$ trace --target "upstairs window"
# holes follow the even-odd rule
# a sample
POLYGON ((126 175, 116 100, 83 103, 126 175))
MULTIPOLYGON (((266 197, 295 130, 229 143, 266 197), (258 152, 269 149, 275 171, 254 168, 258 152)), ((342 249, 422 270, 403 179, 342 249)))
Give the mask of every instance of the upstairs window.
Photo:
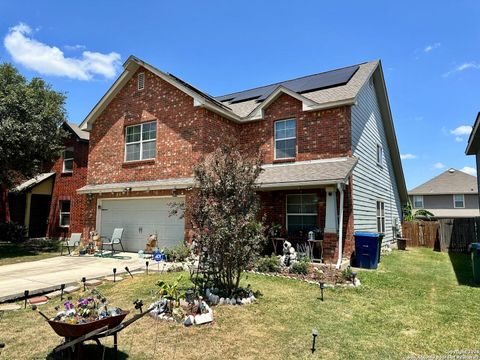
POLYGON ((301 230, 305 235, 311 230, 317 227, 317 204, 318 200, 315 194, 293 194, 291 195, 287 195, 287 227, 289 235, 299 235, 301 230))
POLYGON ((65 173, 72 173, 73 171, 74 157, 73 147, 69 147, 64 150, 63 155, 63 167, 62 172, 65 173))
POLYGON ((296 158, 296 119, 289 119, 287 120, 282 120, 276 121, 274 126, 275 152, 275 159, 281 159, 296 158))
POLYGON ((377 201, 376 206, 377 229, 377 232, 381 233, 385 233, 385 203, 382 201, 377 201))
POLYGON ((143 90, 145 86, 145 74, 143 73, 139 73, 137 79, 137 89, 139 90, 143 90))
POLYGON ((422 195, 417 195, 413 196, 413 207, 419 209, 423 209, 424 207, 424 200, 422 195))
POLYGON ((125 161, 133 161, 155 159, 156 153, 156 121, 152 122, 136 125, 126 127, 125 154, 125 161))
POLYGON ((383 148, 381 144, 377 143, 376 152, 376 161, 379 166, 383 166, 383 148))
POLYGON ((454 208, 465 208, 464 194, 456 194, 454 195, 453 196, 454 204, 454 208))
POLYGON ((62 227, 69 227, 70 225, 70 200, 63 200, 59 201, 59 210, 60 208, 59 215, 59 226, 62 227))

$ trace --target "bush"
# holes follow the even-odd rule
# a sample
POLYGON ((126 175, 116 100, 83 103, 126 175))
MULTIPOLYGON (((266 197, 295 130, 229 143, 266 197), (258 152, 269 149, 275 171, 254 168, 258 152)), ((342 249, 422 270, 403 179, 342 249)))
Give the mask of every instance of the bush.
POLYGON ((308 262, 304 261, 300 261, 293 263, 290 268, 290 272, 296 274, 308 275, 308 267, 309 266, 308 262))
POLYGON ((183 262, 189 257, 190 253, 190 248, 183 244, 177 246, 173 248, 167 248, 163 250, 163 252, 166 256, 168 261, 179 262, 183 262))
POLYGON ((25 240, 26 236, 26 228, 22 225, 18 224, 14 222, 2 222, 0 225, 0 241, 8 242, 13 243, 17 243, 15 244, 21 243, 25 240))
POLYGON ((277 256, 273 255, 269 256, 271 257, 266 256, 258 259, 256 266, 257 271, 262 272, 280 272, 280 261, 277 256))

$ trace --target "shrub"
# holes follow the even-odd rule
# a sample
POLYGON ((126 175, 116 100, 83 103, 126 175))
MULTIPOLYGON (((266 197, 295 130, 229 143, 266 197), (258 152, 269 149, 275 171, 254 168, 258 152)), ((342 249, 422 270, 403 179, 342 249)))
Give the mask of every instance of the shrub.
POLYGON ((26 236, 26 228, 22 225, 18 224, 14 222, 2 222, 0 225, 0 241, 8 242, 13 243, 21 243, 25 240, 26 236))
POLYGON ((300 261, 293 263, 290 268, 290 272, 296 274, 308 275, 308 267, 309 266, 308 262, 304 261, 300 261))
POLYGON ((266 256, 258 259, 256 266, 257 271, 262 272, 280 272, 280 261, 277 256, 273 255, 269 256, 266 256))
POLYGON ((163 252, 166 256, 168 261, 174 261, 183 262, 189 257, 190 253, 190 248, 183 244, 177 246, 173 248, 167 248, 163 250, 163 252))

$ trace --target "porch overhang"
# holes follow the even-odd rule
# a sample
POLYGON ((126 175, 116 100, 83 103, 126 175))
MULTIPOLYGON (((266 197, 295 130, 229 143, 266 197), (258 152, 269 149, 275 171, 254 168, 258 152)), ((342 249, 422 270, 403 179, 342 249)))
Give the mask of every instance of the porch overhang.
POLYGON ((310 188, 330 186, 335 186, 338 184, 348 184, 348 179, 357 163, 358 159, 354 157, 344 157, 340 158, 335 158, 300 162, 279 164, 270 164, 262 166, 264 170, 260 175, 257 181, 260 191, 265 191, 286 189, 293 188, 310 188))
POLYGON ((177 189, 187 189, 192 187, 194 183, 193 178, 174 178, 172 179, 167 179, 148 181, 139 181, 133 182, 115 183, 91 185, 87 185, 77 190, 77 193, 82 194, 93 194, 119 192, 164 190, 177 189))

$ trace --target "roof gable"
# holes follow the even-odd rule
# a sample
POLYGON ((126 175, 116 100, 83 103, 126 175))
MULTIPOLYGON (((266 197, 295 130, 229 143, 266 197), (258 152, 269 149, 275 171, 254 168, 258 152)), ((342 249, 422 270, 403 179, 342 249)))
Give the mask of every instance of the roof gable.
POLYGON ((426 182, 409 191, 409 195, 430 195, 453 194, 478 194, 478 189, 477 180, 475 176, 470 175, 458 170, 452 168, 446 171, 426 182))

